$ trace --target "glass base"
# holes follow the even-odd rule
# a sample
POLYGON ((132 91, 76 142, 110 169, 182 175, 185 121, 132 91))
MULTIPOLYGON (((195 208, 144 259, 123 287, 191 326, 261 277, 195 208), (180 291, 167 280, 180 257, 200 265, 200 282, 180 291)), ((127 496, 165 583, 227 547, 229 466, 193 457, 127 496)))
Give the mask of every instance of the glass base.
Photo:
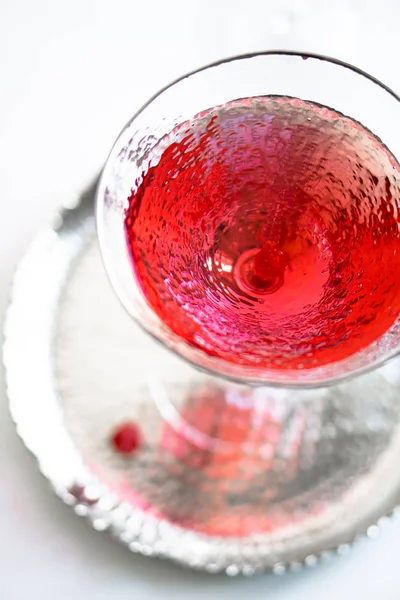
POLYGON ((134 551, 168 557, 193 567, 249 575, 259 570, 272 569, 277 573, 315 561, 337 547, 344 549, 363 532, 376 533, 376 523, 400 502, 400 478, 396 476, 400 446, 400 364, 397 360, 372 373, 331 388, 312 390, 249 388, 220 380, 199 372, 160 346, 131 321, 117 301, 104 273, 93 229, 90 203, 65 212, 56 229, 42 233, 30 249, 19 270, 7 322, 5 354, 11 410, 23 440, 38 458, 41 468, 63 500, 75 507, 76 514, 87 515, 96 529, 106 529, 134 551), (136 448, 127 454, 115 445, 115 432, 128 424, 138 432, 136 448))

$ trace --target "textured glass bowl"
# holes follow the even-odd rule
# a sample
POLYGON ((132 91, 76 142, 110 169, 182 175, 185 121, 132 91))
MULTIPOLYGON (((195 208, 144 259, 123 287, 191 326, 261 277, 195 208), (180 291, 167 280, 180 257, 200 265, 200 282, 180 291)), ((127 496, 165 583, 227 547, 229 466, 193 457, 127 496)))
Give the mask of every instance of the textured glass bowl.
POLYGON ((281 95, 297 97, 331 107, 361 123, 382 140, 394 155, 400 156, 400 104, 397 95, 373 77, 352 66, 331 58, 294 52, 273 51, 230 58, 197 70, 180 78, 156 94, 133 118, 122 131, 111 152, 103 172, 97 194, 97 225, 101 249, 106 268, 116 293, 130 315, 151 335, 196 366, 223 377, 251 385, 313 386, 327 385, 374 368, 396 354, 400 344, 400 320, 396 321, 390 330, 377 341, 350 357, 327 365, 299 370, 266 369, 260 366, 234 364, 220 358, 212 357, 205 352, 186 343, 178 337, 161 321, 148 304, 134 276, 125 238, 124 221, 125 211, 132 184, 146 169, 150 154, 161 138, 179 124, 210 107, 224 104, 236 98, 265 95, 281 95))

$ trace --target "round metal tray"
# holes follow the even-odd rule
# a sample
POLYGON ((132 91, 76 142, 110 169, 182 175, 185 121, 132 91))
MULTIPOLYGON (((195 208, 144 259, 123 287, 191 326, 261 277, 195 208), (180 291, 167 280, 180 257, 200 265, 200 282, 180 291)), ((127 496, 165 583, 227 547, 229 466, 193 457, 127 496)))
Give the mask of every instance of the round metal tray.
POLYGON ((231 458, 228 466, 202 449, 190 447, 167 428, 154 400, 153 380, 177 386, 185 376, 184 364, 146 336, 122 310, 104 274, 95 236, 93 210, 94 187, 81 196, 75 207, 61 210, 52 226, 39 233, 18 266, 6 321, 4 354, 10 409, 19 434, 61 499, 72 506, 77 515, 86 517, 96 530, 106 530, 135 552, 168 558, 194 568, 234 575, 270 570, 277 574, 314 564, 338 550, 343 553, 361 534, 376 535, 382 516, 390 514, 400 501, 400 479, 397 475, 400 452, 400 371, 398 358, 373 373, 330 389, 310 391, 305 402, 300 402, 295 392, 276 391, 264 425, 274 440, 269 455, 250 460, 242 455, 231 458), (140 424, 147 442, 132 458, 119 455, 113 448, 109 437, 117 424, 131 420, 140 424))

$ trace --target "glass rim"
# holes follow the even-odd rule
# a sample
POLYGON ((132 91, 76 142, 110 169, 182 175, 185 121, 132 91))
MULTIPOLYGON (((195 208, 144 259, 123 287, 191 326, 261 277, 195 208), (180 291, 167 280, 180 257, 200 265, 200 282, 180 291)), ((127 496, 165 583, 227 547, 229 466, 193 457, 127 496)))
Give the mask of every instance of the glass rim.
POLYGON ((215 67, 240 60, 250 59, 260 56, 284 56, 302 58, 303 60, 312 59, 330 63, 340 67, 343 67, 353 72, 366 78, 380 87, 389 94, 396 100, 400 102, 400 96, 395 91, 380 80, 364 70, 350 63, 334 57, 317 53, 292 50, 276 49, 252 52, 234 55, 211 62, 185 73, 181 75, 162 87, 154 94, 140 107, 123 127, 116 139, 117 142, 121 134, 154 100, 176 84, 194 75, 215 67))
MULTIPOLYGON (((274 369, 266 369, 266 377, 246 375, 243 368, 243 375, 220 370, 221 365, 231 365, 231 363, 220 357, 214 357, 182 340, 172 332, 183 345, 192 349, 197 354, 206 355, 211 363, 215 362, 215 367, 203 365, 180 351, 171 344, 166 336, 159 335, 139 319, 132 314, 124 300, 124 294, 120 292, 120 287, 112 275, 112 269, 105 257, 103 248, 107 245, 102 236, 100 224, 101 220, 102 200, 105 194, 108 169, 117 150, 120 150, 119 144, 124 134, 141 114, 149 106, 166 91, 188 78, 207 70, 237 61, 266 56, 288 57, 317 60, 341 67, 363 77, 379 87, 400 104, 400 96, 390 87, 366 71, 350 63, 327 55, 305 51, 278 49, 272 49, 245 53, 229 56, 206 64, 181 75, 162 87, 145 102, 124 125, 116 137, 102 169, 98 182, 95 201, 96 231, 103 263, 107 276, 116 295, 124 309, 139 327, 167 350, 171 352, 200 371, 227 381, 250 386, 296 389, 312 389, 328 387, 345 382, 370 372, 382 366, 400 353, 399 345, 374 360, 357 368, 314 380, 299 378, 296 382, 295 373, 302 374, 322 369, 326 365, 307 369, 295 370, 289 369, 287 373, 288 379, 283 375, 285 371, 276 370, 282 377, 275 380, 271 378, 274 369)), ((336 364, 345 363, 357 353, 346 358, 336 362, 336 364)), ((154 312, 152 308, 148 305, 149 311, 154 312)))

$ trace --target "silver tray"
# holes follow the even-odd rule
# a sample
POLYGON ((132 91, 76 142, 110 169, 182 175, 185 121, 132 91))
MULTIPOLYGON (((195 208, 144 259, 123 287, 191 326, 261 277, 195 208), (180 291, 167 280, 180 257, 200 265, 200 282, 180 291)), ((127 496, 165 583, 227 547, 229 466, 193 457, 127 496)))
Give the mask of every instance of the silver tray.
POLYGON ((190 462, 165 444, 165 425, 154 399, 153 379, 173 385, 185 378, 185 366, 144 334, 122 310, 103 272, 95 234, 93 211, 94 186, 81 196, 75 207, 61 209, 52 225, 38 234, 20 263, 13 283, 12 298, 6 319, 4 353, 10 409, 18 431, 27 448, 36 456, 40 470, 51 483, 58 496, 98 531, 106 530, 135 553, 168 558, 193 568, 236 575, 271 570, 276 574, 313 565, 337 552, 344 553, 360 535, 376 536, 383 517, 390 514, 400 502, 398 462, 400 455, 400 364, 398 358, 382 368, 357 380, 324 390, 306 392, 301 399, 296 392, 275 391, 267 425, 279 432, 269 455, 249 463, 245 456, 236 457, 235 476, 225 474, 201 448, 190 448, 190 462), (110 433, 117 424, 132 419, 141 425, 147 441, 134 457, 125 458, 114 451, 110 442, 110 433))

